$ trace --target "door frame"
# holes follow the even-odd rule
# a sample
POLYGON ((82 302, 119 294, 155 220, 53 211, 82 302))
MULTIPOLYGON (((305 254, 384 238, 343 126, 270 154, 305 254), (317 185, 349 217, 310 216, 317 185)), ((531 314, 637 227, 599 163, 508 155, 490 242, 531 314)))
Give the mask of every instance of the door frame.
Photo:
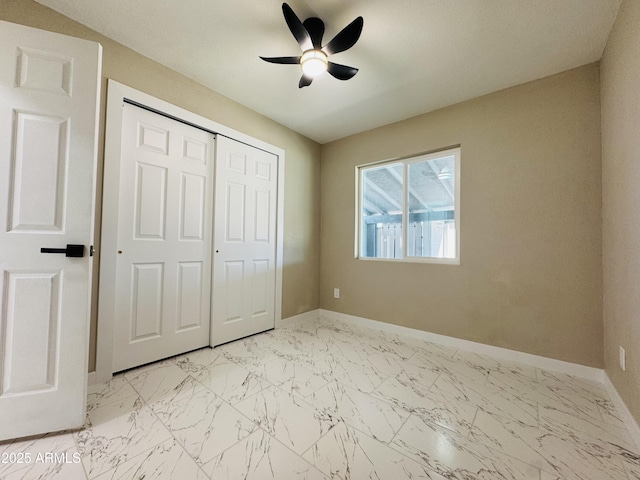
MULTIPOLYGON (((98 254, 100 258, 98 310, 95 382, 100 383, 112 379, 113 352, 113 323, 115 304, 115 281, 118 231, 117 232, 119 201, 118 195, 108 196, 110 192, 119 191, 123 109, 125 99, 192 125, 255 147, 275 155, 278 160, 277 172, 278 176, 276 219, 276 281, 275 304, 275 325, 281 321, 282 313, 282 295, 284 183, 285 150, 262 141, 130 87, 109 79, 107 90, 103 186, 102 231, 98 254)), ((211 218, 213 225, 215 229, 215 219, 211 218)))

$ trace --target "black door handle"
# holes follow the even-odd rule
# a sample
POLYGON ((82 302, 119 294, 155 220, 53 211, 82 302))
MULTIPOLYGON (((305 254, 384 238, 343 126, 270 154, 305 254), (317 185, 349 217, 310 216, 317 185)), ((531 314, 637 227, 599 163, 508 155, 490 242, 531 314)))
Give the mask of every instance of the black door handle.
POLYGON ((66 257, 84 257, 84 245, 72 244, 67 244, 66 248, 41 248, 41 253, 48 253, 65 254, 66 257))

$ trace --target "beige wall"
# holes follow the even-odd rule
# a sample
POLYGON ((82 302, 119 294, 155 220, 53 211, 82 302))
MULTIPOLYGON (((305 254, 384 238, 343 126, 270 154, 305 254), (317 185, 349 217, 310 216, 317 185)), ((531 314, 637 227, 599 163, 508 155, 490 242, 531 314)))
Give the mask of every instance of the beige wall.
MULTIPOLYGON (((0 19, 99 42, 103 45, 103 77, 102 114, 100 132, 99 174, 102 170, 102 147, 104 128, 104 106, 106 90, 106 79, 110 78, 284 149, 286 153, 285 170, 283 309, 283 318, 318 308, 319 250, 319 205, 320 145, 193 81, 61 15, 30 0, 0 0, 0 19)), ((90 372, 94 369, 95 362, 96 320, 94 312, 91 329, 90 372)), ((101 192, 99 191, 98 217, 101 210, 101 192)), ((96 311, 97 297, 92 310, 96 311)), ((100 222, 98 218, 98 239, 100 222)))
POLYGON ((602 122, 603 232, 604 328, 605 368, 613 383, 637 421, 640 422, 640 28, 640 3, 636 0, 625 0, 621 7, 602 59, 602 122), (624 372, 620 369, 618 359, 619 346, 626 348, 627 368, 624 372))
POLYGON ((321 308, 596 367, 603 367, 602 317, 600 88, 598 64, 593 64, 323 145, 321 175, 321 263, 320 302, 321 308), (354 260, 355 165, 457 145, 461 145, 461 260, 460 266, 354 260), (341 299, 333 299, 333 287, 341 288, 341 299))

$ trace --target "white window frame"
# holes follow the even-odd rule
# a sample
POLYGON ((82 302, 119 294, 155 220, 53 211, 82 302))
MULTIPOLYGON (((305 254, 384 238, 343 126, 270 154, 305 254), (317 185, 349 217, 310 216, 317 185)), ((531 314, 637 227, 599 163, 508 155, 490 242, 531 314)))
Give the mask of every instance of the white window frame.
POLYGON ((356 190, 355 204, 356 208, 355 243, 355 259, 378 262, 394 262, 460 265, 460 166, 461 148, 457 146, 421 154, 405 157, 359 165, 355 166, 356 190), (454 156, 454 203, 455 213, 454 217, 456 236, 455 258, 420 257, 414 256, 406 256, 408 214, 407 216, 409 194, 408 181, 408 165, 440 158, 446 156, 454 156), (363 256, 361 251, 362 245, 362 198, 363 188, 362 184, 363 174, 366 170, 384 165, 393 165, 395 164, 403 164, 403 196, 402 233, 402 258, 380 258, 363 256))

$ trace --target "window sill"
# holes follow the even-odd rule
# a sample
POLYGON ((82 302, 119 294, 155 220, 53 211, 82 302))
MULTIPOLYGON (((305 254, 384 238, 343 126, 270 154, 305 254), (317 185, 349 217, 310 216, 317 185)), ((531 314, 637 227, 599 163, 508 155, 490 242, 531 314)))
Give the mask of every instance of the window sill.
POLYGON ((401 258, 386 258, 364 257, 354 257, 358 260, 376 262, 408 263, 413 264, 428 264, 451 265, 460 265, 460 259, 456 258, 452 259, 415 257, 401 258))

